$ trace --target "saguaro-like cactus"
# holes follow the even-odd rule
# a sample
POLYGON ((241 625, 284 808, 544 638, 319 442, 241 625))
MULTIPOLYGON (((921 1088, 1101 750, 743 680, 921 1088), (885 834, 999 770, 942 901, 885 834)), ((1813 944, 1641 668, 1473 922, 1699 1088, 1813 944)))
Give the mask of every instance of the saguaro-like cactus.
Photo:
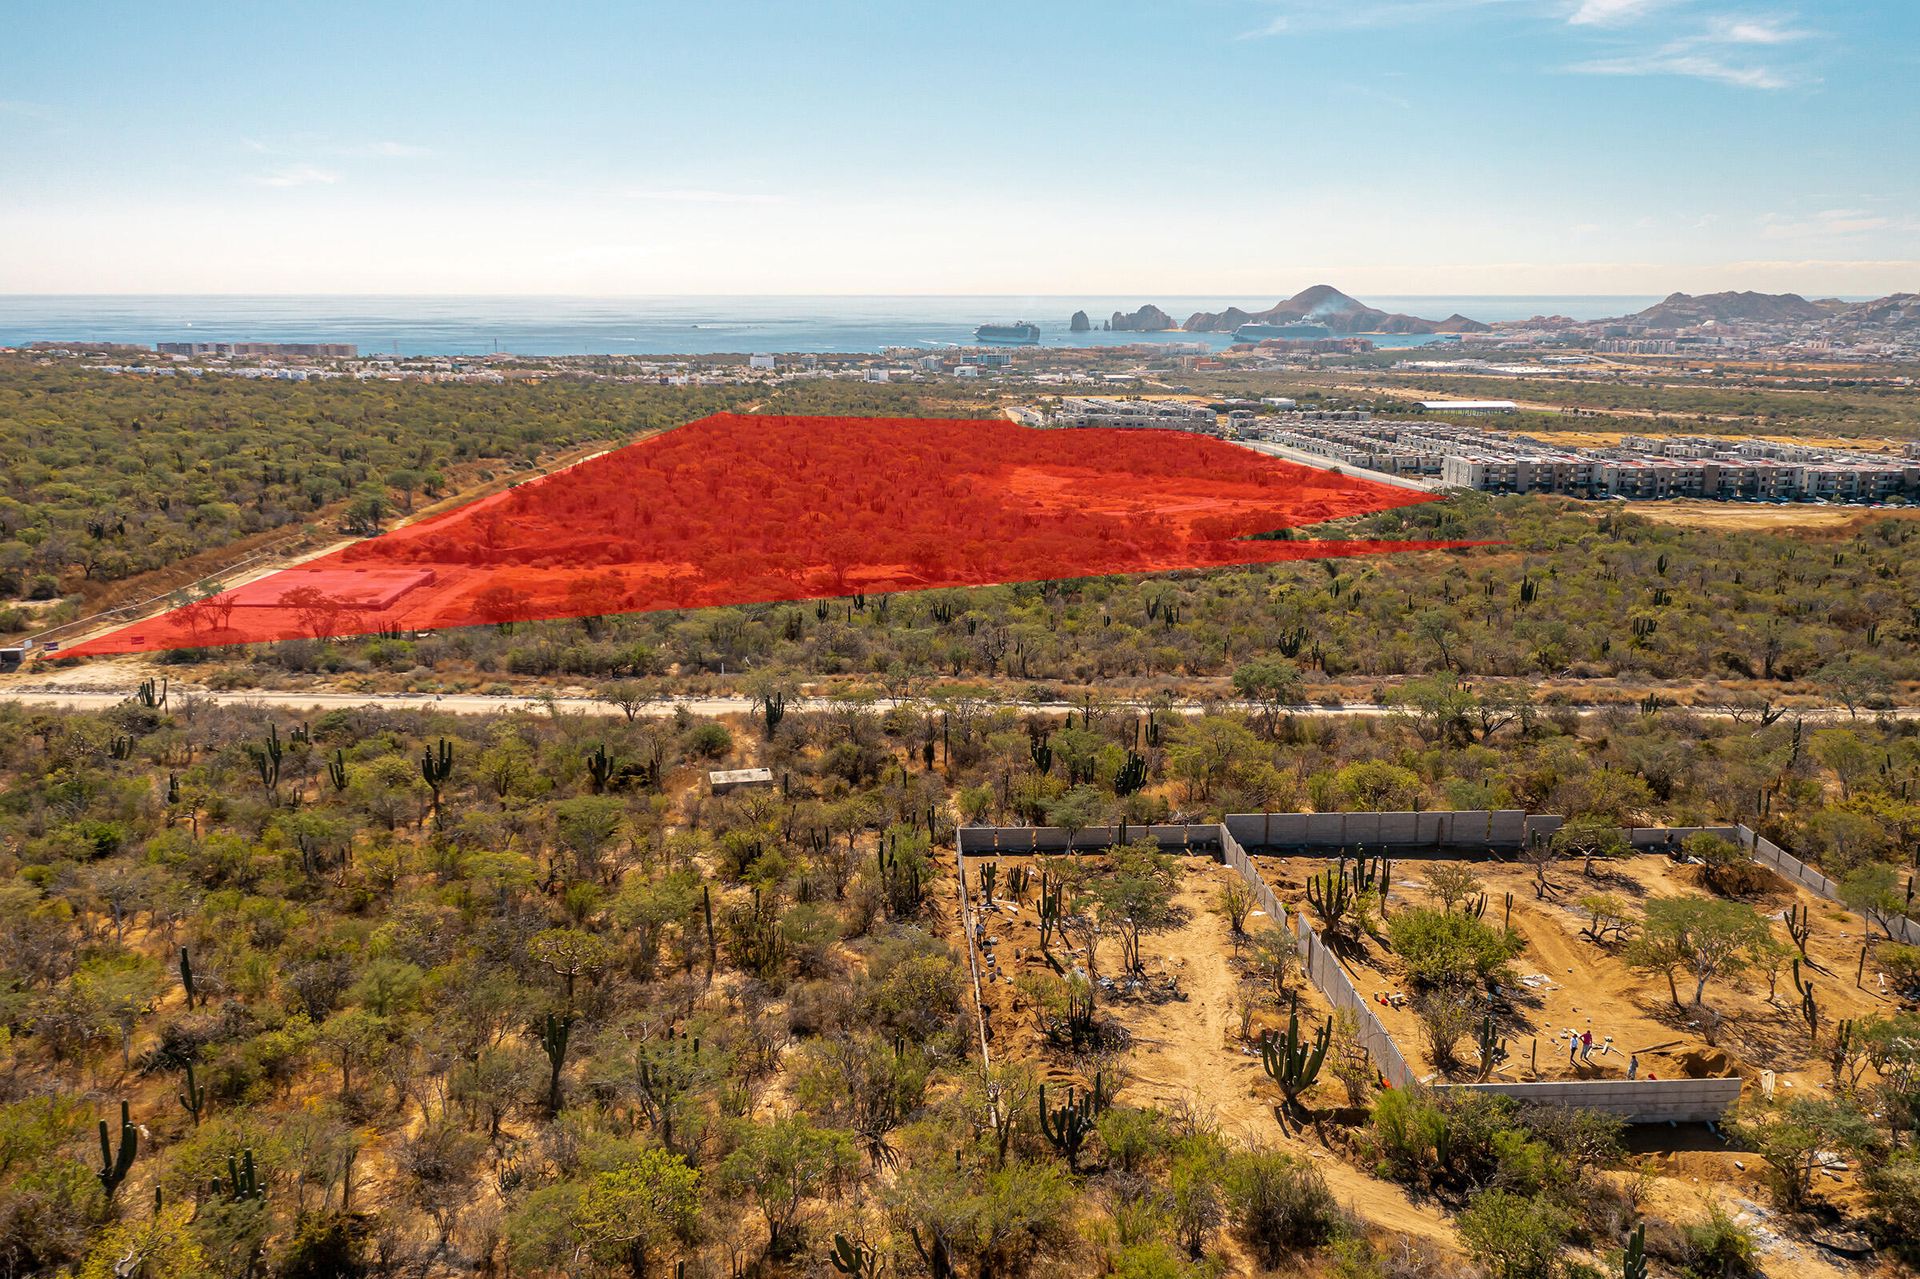
POLYGON ((1095 1129, 1095 1114, 1091 1097, 1078 1097, 1070 1087, 1066 1103, 1050 1108, 1047 1102, 1045 1085, 1040 1085, 1038 1101, 1040 1126, 1043 1135, 1056 1150, 1066 1158, 1070 1173, 1077 1173, 1077 1157, 1087 1138, 1095 1129))
POLYGON ((253 748, 253 755, 263 787, 270 795, 276 795, 281 771, 282 749, 276 724, 270 723, 268 736, 260 747, 253 748))
POLYGON ((1786 926, 1790 936, 1803 957, 1806 957, 1806 946, 1811 934, 1812 920, 1810 908, 1797 904, 1790 907, 1785 917, 1786 926))
POLYGON ((1649 1271, 1645 1248, 1645 1223, 1638 1223, 1630 1236, 1623 1254, 1622 1267, 1622 1279, 1648 1279, 1649 1271))
POLYGON ((186 1003, 189 1010, 194 1009, 199 1001, 199 994, 187 947, 181 946, 179 950, 178 966, 186 1003))
POLYGON ((329 778, 336 791, 343 791, 348 787, 344 751, 337 749, 334 758, 327 763, 329 778))
POLYGON ((1498 1061, 1505 1056, 1504 1043, 1498 1038, 1496 1017, 1490 1005, 1486 1013, 1478 1037, 1480 1057, 1480 1078, 1483 1082, 1488 1079, 1498 1061))
POLYGON ((1319 875, 1311 877, 1306 881, 1306 894, 1309 902, 1321 917, 1328 931, 1337 932, 1342 928, 1355 902, 1355 894, 1343 859, 1338 865, 1328 868, 1319 875))
POLYGON ((1310 1041, 1302 1036, 1295 995, 1291 1009, 1287 1030, 1283 1038, 1268 1032, 1260 1041, 1262 1064, 1267 1074, 1281 1088, 1289 1110, 1298 1113, 1298 1097, 1316 1081, 1331 1043, 1331 1020, 1323 1022, 1310 1041))
POLYGON ((190 1115, 196 1127, 200 1122, 205 1105, 206 1093, 205 1087, 197 1084, 193 1063, 188 1061, 185 1067, 185 1088, 178 1096, 181 1105, 190 1115))
POLYGON ((433 810, 437 823, 440 815, 442 790, 452 773, 454 753, 452 744, 443 737, 438 739, 437 747, 423 750, 421 765, 423 779, 431 789, 433 810))
POLYGON ((606 750, 604 741, 587 754, 586 760, 593 791, 596 795, 604 792, 613 774, 613 763, 606 750))
POLYGON ((102 1167, 96 1174, 109 1201, 125 1179, 137 1155, 138 1147, 138 1131, 131 1123, 129 1102, 122 1100, 119 1141, 117 1152, 110 1140, 109 1126, 106 1120, 99 1121, 98 1130, 102 1161, 102 1167))

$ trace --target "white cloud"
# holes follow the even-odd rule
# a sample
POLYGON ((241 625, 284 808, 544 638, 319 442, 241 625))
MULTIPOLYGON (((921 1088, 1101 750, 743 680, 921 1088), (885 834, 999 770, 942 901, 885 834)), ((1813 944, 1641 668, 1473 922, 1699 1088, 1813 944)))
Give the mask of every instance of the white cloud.
POLYGON ((1638 20, 1664 4, 1668 0, 1578 0, 1567 20, 1570 25, 1616 26, 1638 20))
POLYGON ((1711 20, 1704 41, 1731 44, 1769 46, 1781 45, 1806 38, 1809 32, 1787 26, 1776 20, 1767 18, 1746 18, 1722 16, 1711 20))
POLYGON ((1592 60, 1574 64, 1568 69, 1578 74, 1605 76, 1681 76, 1757 90, 1776 90, 1788 87, 1794 82, 1777 71, 1758 65, 1736 65, 1709 54, 1680 52, 1671 47, 1644 54, 1592 60))
POLYGON ((309 164, 292 164, 277 168, 257 176, 254 180, 257 185, 275 188, 290 188, 317 185, 333 185, 341 179, 339 173, 309 164))

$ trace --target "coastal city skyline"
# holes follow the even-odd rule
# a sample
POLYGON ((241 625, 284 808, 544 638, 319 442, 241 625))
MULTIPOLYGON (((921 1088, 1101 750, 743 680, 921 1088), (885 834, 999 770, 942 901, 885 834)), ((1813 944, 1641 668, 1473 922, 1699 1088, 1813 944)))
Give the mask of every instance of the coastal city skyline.
POLYGON ((968 294, 1278 297, 1320 280, 1363 296, 1759 291, 1869 297, 1920 286, 1915 173, 1888 160, 1882 139, 1912 134, 1920 109, 1896 87, 1912 78, 1920 19, 1893 0, 1848 6, 1669 0, 1196 0, 1072 11, 983 5, 935 10, 869 6, 569 6, 550 17, 500 5, 197 10, 180 15, 106 3, 83 28, 56 11, 18 12, 0 59, 1 293, 968 294))

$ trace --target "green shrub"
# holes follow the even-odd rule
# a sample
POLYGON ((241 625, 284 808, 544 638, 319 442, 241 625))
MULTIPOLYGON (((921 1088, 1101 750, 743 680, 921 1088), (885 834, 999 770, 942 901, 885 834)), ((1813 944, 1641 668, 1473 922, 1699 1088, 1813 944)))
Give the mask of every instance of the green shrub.
POLYGON ((1318 1170, 1293 1156, 1275 1152, 1252 1152, 1232 1159, 1228 1175, 1228 1214, 1241 1240, 1264 1266, 1274 1267, 1291 1254, 1327 1243, 1345 1222, 1337 1203, 1318 1170))
POLYGON ((1389 938, 1413 985, 1426 988, 1506 980, 1508 962, 1524 950, 1524 942, 1517 933, 1496 928, 1470 915, 1426 908, 1401 911, 1389 919, 1389 938))
POLYGON ((1488 1189, 1478 1194, 1458 1219, 1458 1228, 1470 1255, 1498 1279, 1546 1279, 1555 1272, 1560 1255, 1572 1232, 1573 1222, 1566 1212, 1546 1198, 1488 1189))

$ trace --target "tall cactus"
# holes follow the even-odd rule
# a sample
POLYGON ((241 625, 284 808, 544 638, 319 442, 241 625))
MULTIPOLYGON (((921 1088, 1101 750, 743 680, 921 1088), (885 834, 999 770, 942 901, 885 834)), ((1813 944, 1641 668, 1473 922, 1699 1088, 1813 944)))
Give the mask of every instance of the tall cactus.
POLYGON ((186 1004, 189 1010, 194 1009, 200 998, 187 946, 182 945, 179 949, 178 966, 186 1004))
POLYGON ((211 1190, 215 1196, 236 1204, 251 1201, 263 1201, 266 1195, 265 1187, 258 1177, 251 1148, 247 1148, 241 1157, 228 1156, 228 1179, 224 1184, 217 1175, 211 1180, 211 1190))
POLYGON ((124 1099, 121 1103, 121 1113, 118 1150, 114 1149, 110 1139, 108 1121, 99 1121, 98 1129, 102 1166, 96 1175, 110 1201, 125 1179, 137 1155, 139 1138, 138 1131, 131 1123, 129 1102, 124 1099))
POLYGON ((1329 867, 1319 875, 1310 877, 1306 883, 1306 894, 1309 902, 1321 917, 1329 932, 1340 931, 1355 903, 1355 895, 1347 870, 1345 860, 1341 860, 1336 866, 1329 867))
POLYGON ((1785 917, 1785 923, 1790 936, 1802 956, 1806 957, 1806 947, 1812 931, 1812 919, 1810 907, 1797 904, 1791 906, 1785 917))
POLYGON ((343 792, 347 787, 348 782, 343 750, 337 749, 334 758, 327 763, 329 779, 337 792, 343 792))
POLYGON ((1092 1097, 1076 1097, 1075 1090, 1069 1087, 1067 1100, 1060 1106, 1048 1107, 1045 1084, 1039 1088, 1038 1104, 1040 1127, 1043 1135, 1054 1148, 1066 1158, 1070 1174, 1077 1173, 1077 1157, 1087 1138, 1096 1128, 1092 1097))
POLYGON ((252 748, 252 752, 263 787, 270 796, 277 796, 277 787, 281 776, 282 749, 276 724, 270 722, 268 736, 260 747, 252 748))
POLYGON ((1505 1055, 1504 1042, 1498 1038, 1496 1017, 1493 1008, 1489 1005, 1478 1036, 1478 1044, 1480 1056, 1480 1081, 1489 1079, 1495 1066, 1505 1055))
POLYGON ((185 1066, 185 1086, 183 1091, 177 1095, 181 1105, 190 1115, 195 1126, 199 1125, 204 1110, 206 1095, 205 1086, 197 1084, 193 1063, 189 1060, 185 1066))
POLYGON ((1124 762, 1117 769, 1113 779, 1115 794, 1123 797, 1134 794, 1144 788, 1148 779, 1148 771, 1146 761, 1136 752, 1129 748, 1124 762))
POLYGON ((603 741, 587 754, 586 760, 593 793, 600 794, 604 792, 612 776, 614 766, 603 741))
POLYGON ((1282 1090, 1288 1111, 1298 1114, 1300 1110, 1298 1097, 1317 1080, 1331 1041, 1331 1020, 1324 1021, 1310 1041, 1301 1034, 1297 993, 1293 999, 1285 1037, 1276 1036, 1270 1031, 1261 1038, 1259 1047, 1265 1072, 1282 1090))
POLYGON ((429 787, 432 795, 432 807, 437 825, 440 818, 442 790, 452 774, 454 753, 452 744, 442 736, 435 747, 423 750, 421 769, 423 779, 429 787))
POLYGON ((1041 953, 1047 954, 1052 936, 1060 927, 1065 914, 1064 885, 1043 871, 1038 906, 1041 953))
POLYGON ((1645 1223, 1637 1223, 1629 1238, 1623 1254, 1622 1267, 1622 1279, 1649 1279, 1649 1270, 1645 1248, 1645 1223))

